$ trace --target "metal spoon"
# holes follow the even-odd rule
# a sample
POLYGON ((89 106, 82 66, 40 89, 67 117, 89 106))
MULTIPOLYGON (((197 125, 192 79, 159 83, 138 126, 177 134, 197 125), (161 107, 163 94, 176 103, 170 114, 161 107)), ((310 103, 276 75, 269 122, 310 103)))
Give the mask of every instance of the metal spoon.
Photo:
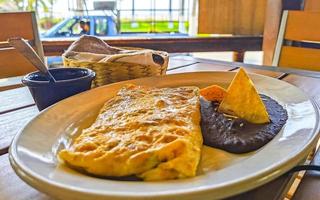
POLYGON ((10 44, 35 66, 39 71, 45 75, 50 82, 56 82, 56 81, 50 72, 49 72, 47 67, 46 66, 35 51, 34 50, 24 39, 17 37, 13 38, 10 38, 8 41, 10 44))

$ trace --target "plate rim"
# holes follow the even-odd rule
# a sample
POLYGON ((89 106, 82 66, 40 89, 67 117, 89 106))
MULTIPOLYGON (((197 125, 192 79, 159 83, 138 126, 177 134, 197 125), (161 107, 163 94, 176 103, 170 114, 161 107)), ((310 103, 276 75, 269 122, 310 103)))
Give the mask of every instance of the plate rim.
MULTIPOLYGON (((184 195, 208 192, 213 189, 222 189, 226 187, 230 187, 243 182, 251 181, 256 178, 256 187, 257 187, 271 181, 284 173, 292 167, 285 166, 289 162, 297 164, 301 161, 296 158, 308 155, 307 151, 311 150, 311 149, 317 141, 319 135, 320 125, 319 120, 320 116, 319 111, 320 107, 316 101, 302 90, 299 88, 287 82, 283 81, 283 82, 292 86, 299 90, 299 92, 303 93, 312 104, 316 120, 315 126, 312 130, 312 137, 304 147, 303 149, 300 149, 298 153, 290 157, 285 161, 283 161, 279 164, 274 164, 260 171, 259 173, 253 174, 249 177, 242 178, 236 181, 232 181, 213 187, 209 185, 202 188, 191 188, 180 191, 173 192, 167 191, 163 192, 141 193, 137 194, 131 193, 123 193, 119 194, 119 192, 108 191, 105 193, 99 193, 89 190, 82 190, 76 187, 72 187, 68 186, 67 190, 71 190, 76 193, 89 194, 101 196, 119 197, 120 198, 131 197, 135 198, 139 197, 144 198, 150 198, 162 196, 167 196, 167 197, 180 195, 184 195), (265 175, 269 175, 270 178, 261 180, 265 175)), ((39 113, 28 122, 14 137, 9 149, 9 157, 10 163, 16 174, 25 181, 27 175, 30 178, 27 183, 33 186, 37 184, 32 182, 31 177, 36 177, 37 181, 41 181, 41 184, 46 184, 54 188, 65 189, 67 185, 56 182, 42 177, 36 173, 34 173, 17 159, 18 155, 15 147, 17 147, 16 142, 26 127, 48 110, 56 106, 56 104, 54 104, 39 113)), ((214 74, 235 73, 237 72, 213 71, 203 71, 201 72, 191 72, 174 74, 164 75, 167 76, 178 76, 184 74, 205 74, 209 73, 214 74)), ((245 190, 232 191, 228 197, 254 188, 247 186, 245 190)), ((251 73, 247 73, 250 75, 281 81, 281 80, 271 77, 263 75, 251 73)), ((103 86, 101 87, 109 87, 112 85, 129 83, 133 80, 127 80, 103 86)), ((70 97, 72 98, 76 98, 82 94, 91 91, 91 90, 70 97)), ((147 78, 133 79, 138 80, 154 77, 145 77, 147 78)), ((100 88, 100 87, 92 89, 95 90, 100 88)), ((163 77, 162 75, 157 77, 163 77)))

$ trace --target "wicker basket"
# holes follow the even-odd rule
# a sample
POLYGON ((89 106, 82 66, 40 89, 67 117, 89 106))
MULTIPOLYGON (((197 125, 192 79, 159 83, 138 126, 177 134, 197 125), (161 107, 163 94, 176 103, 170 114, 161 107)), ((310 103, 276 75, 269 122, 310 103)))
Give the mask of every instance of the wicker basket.
MULTIPOLYGON (((148 65, 142 65, 133 63, 117 62, 119 61, 102 63, 92 62, 86 62, 68 58, 62 55, 64 66, 67 67, 79 67, 88 68, 96 72, 96 78, 93 80, 92 87, 96 87, 111 83, 127 80, 144 77, 162 75, 166 74, 168 63, 168 56, 165 56, 163 64, 159 67, 148 65)), ((125 48, 128 49, 130 48, 125 48)))

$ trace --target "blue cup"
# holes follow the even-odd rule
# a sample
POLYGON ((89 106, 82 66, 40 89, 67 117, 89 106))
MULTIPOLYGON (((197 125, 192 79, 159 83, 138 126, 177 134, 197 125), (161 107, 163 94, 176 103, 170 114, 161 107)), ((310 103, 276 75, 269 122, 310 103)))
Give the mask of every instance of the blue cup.
POLYGON ((82 92, 90 89, 92 81, 95 77, 95 72, 89 69, 81 68, 54 68, 49 70, 51 74, 52 74, 56 81, 57 82, 49 82, 45 75, 44 75, 38 71, 27 74, 22 80, 22 83, 28 87, 38 108, 40 111, 57 102, 71 96, 82 92))

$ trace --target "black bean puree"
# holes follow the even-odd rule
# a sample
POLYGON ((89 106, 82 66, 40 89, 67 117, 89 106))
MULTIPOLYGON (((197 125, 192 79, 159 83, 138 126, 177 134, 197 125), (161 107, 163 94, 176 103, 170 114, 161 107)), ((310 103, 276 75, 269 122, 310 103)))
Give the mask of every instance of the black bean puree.
POLYGON ((201 128, 204 141, 204 144, 213 147, 225 150, 234 153, 244 153, 256 150, 263 146, 276 136, 288 119, 287 111, 273 99, 265 95, 260 95, 265 105, 270 118, 270 123, 262 124, 254 124, 239 118, 231 118, 217 111, 219 104, 218 102, 210 102, 203 99, 200 100, 201 106, 201 128))

